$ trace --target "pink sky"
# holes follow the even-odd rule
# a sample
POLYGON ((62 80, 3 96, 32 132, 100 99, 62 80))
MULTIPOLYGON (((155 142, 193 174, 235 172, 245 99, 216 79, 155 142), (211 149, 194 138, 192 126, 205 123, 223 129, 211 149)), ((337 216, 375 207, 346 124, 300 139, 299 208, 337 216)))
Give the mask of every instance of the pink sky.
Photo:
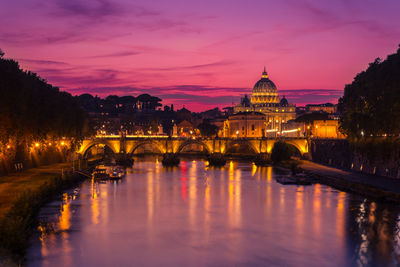
POLYGON ((142 93, 147 93, 161 97, 164 104, 173 103, 179 107, 183 105, 194 112, 218 106, 222 107, 238 101, 239 97, 246 93, 250 94, 254 84, 260 77, 264 64, 281 95, 286 95, 289 101, 299 104, 311 103, 336 102, 341 95, 345 84, 350 83, 353 77, 377 57, 385 58, 387 54, 395 52, 400 42, 400 2, 396 0, 316 0, 310 1, 300 0, 254 1, 224 0, 183 1, 177 0, 164 1, 92 0, 88 1, 68 0, 39 1, 35 0, 22 0, 3 3, 0 12, 0 48, 6 53, 6 57, 17 59, 25 69, 34 71, 54 85, 73 94, 89 93, 101 96, 112 94, 135 96, 142 93))

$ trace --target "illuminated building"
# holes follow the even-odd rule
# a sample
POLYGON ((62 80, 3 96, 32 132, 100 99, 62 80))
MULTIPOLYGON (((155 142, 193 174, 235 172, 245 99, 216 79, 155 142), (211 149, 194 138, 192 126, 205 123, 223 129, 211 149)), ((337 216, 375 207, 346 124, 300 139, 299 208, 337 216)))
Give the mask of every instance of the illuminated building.
POLYGON ((307 111, 312 113, 313 112, 324 112, 330 114, 336 113, 336 105, 335 105, 331 103, 326 103, 324 104, 310 104, 306 105, 306 107, 307 111))
POLYGON ((252 92, 251 99, 246 96, 242 98, 241 103, 234 107, 234 113, 245 112, 260 112, 266 116, 266 130, 272 130, 281 131, 282 127, 282 124, 286 123, 290 120, 296 119, 296 107, 294 104, 290 104, 285 97, 280 99, 275 85, 269 78, 267 73, 264 68, 261 79, 255 84, 252 92))
POLYGON ((194 128, 193 124, 190 122, 186 120, 184 120, 178 124, 177 127, 177 134, 180 136, 192 136, 198 134, 198 130, 194 128))
POLYGON ((267 124, 266 117, 263 113, 255 112, 239 112, 228 117, 228 118, 224 123, 224 137, 237 137, 239 138, 244 137, 260 137, 265 136, 265 132, 267 124))
POLYGON ((315 138, 345 138, 343 134, 339 132, 339 121, 337 120, 316 120, 313 122, 312 135, 315 138))

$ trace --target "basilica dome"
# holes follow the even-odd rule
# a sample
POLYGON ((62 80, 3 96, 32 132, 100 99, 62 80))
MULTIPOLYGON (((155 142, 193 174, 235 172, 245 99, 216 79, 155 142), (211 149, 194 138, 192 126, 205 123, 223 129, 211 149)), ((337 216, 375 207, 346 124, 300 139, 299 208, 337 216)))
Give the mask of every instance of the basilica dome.
POLYGON ((289 105, 288 101, 285 97, 285 95, 280 101, 280 105, 283 106, 288 106, 289 105))
POLYGON ((251 102, 251 103, 256 104, 262 104, 279 103, 279 98, 275 84, 270 80, 266 71, 264 67, 264 71, 260 80, 254 85, 252 93, 251 102))

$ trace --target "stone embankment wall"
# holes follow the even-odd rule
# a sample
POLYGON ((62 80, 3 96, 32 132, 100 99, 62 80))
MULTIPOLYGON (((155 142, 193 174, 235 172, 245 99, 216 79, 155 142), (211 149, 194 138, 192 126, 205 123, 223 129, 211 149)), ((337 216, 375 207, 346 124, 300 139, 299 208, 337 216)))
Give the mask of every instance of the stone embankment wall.
POLYGON ((311 141, 311 155, 314 162, 342 169, 349 169, 363 173, 396 178, 400 178, 400 149, 394 149, 389 154, 378 150, 375 152, 361 152, 353 147, 347 140, 339 139, 317 139, 311 141))

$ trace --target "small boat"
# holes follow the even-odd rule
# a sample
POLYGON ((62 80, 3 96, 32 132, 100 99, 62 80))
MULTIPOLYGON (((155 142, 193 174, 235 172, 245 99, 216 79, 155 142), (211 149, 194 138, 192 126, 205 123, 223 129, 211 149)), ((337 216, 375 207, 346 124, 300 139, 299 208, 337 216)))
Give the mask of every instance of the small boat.
POLYGON ((110 178, 109 174, 107 173, 107 169, 105 167, 99 166, 95 168, 92 174, 92 177, 96 180, 105 180, 110 178))
POLYGON ((119 166, 118 166, 114 168, 113 168, 110 173, 109 176, 110 179, 122 179, 123 175, 124 177, 126 173, 125 169, 119 166))
POLYGON ((312 182, 308 177, 304 176, 278 176, 277 178, 276 176, 276 181, 281 184, 286 185, 311 185, 312 183, 312 182))

